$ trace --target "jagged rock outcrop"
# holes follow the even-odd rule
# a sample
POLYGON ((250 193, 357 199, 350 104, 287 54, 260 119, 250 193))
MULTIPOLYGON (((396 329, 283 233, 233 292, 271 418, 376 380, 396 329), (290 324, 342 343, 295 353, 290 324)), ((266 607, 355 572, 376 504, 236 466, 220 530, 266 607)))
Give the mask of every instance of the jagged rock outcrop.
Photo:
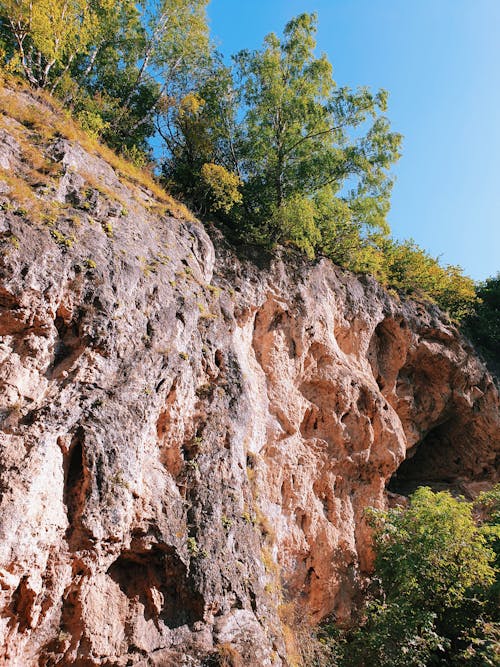
MULTIPOLYGON (((145 185, 130 183, 100 155, 59 130, 44 138, 30 124, 3 113, 0 130, 1 343, 0 522, 0 664, 27 667, 36 665, 214 665, 224 652, 235 665, 288 665, 278 606, 293 600, 315 621, 330 613, 346 619, 373 558, 363 512, 367 506, 385 506, 388 496, 427 483, 471 492, 496 479, 500 434, 499 398, 495 385, 467 342, 436 308, 392 297, 370 277, 357 277, 323 260, 311 263, 296 257, 276 256, 264 266, 241 260, 219 240, 217 252, 201 224, 168 215, 145 185), (34 200, 21 188, 20 181, 28 184, 34 200)), ((32 108, 48 123, 55 113, 28 92, 5 90, 2 97, 20 109, 32 108)))

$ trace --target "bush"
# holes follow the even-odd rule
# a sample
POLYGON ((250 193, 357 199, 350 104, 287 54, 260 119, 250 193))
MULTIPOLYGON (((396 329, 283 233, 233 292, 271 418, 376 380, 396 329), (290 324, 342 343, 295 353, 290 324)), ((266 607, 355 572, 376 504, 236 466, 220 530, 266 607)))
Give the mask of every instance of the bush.
POLYGON ((201 186, 203 193, 202 198, 211 212, 218 212, 229 213, 234 206, 242 202, 242 195, 239 189, 242 184, 241 179, 234 173, 230 172, 222 166, 212 163, 206 163, 202 165, 200 177, 201 181, 201 186))
POLYGON ((370 521, 373 527, 376 556, 372 593, 363 608, 358 626, 330 640, 339 655, 338 664, 342 667, 370 667, 377 665, 388 667, 427 667, 431 665, 451 665, 492 666, 498 664, 500 628, 498 610, 498 591, 500 536, 500 487, 480 497, 475 505, 453 497, 447 492, 435 493, 424 487, 418 489, 412 496, 408 507, 392 509, 386 512, 370 511, 370 521))
POLYGON ((434 301, 454 319, 460 320, 473 312, 477 299, 473 280, 464 275, 461 268, 453 265, 441 266, 438 260, 431 256, 411 239, 401 243, 391 240, 385 241, 382 246, 383 250, 387 284, 410 295, 423 296, 434 301))
POLYGON ((92 137, 96 139, 100 138, 103 133, 107 128, 109 124, 105 122, 101 115, 97 112, 86 110, 81 110, 76 115, 77 120, 85 131, 92 137))
POLYGON ((465 320, 465 330, 485 355, 487 359, 493 362, 493 368, 500 372, 500 272, 495 277, 491 277, 478 284, 476 288, 477 300, 473 311, 465 320))
POLYGON ((299 195, 294 195, 280 207, 275 207, 272 214, 271 225, 280 241, 291 244, 300 250, 311 259, 315 257, 315 249, 321 237, 315 221, 315 208, 312 202, 308 199, 299 195))

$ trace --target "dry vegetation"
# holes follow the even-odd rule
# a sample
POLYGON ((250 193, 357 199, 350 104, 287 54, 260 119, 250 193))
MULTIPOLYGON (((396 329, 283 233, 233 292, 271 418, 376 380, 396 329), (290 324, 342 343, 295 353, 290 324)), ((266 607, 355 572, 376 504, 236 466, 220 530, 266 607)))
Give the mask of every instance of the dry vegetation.
MULTIPOLYGON (((9 76, 4 76, 0 93, 0 126, 14 137, 19 147, 22 166, 21 173, 15 176, 7 170, 1 169, 0 176, 10 189, 10 196, 23 210, 40 216, 46 214, 48 203, 43 199, 44 189, 56 187, 58 177, 61 173, 60 165, 49 157, 47 151, 59 137, 77 143, 90 154, 103 159, 112 167, 121 183, 131 191, 137 193, 139 199, 144 200, 144 195, 151 200, 145 204, 150 211, 159 215, 171 214, 177 218, 194 221, 194 215, 167 193, 158 183, 149 169, 140 169, 85 132, 69 115, 55 98, 44 90, 32 91, 24 82, 9 76), (138 191, 142 192, 141 198, 138 191)), ((125 206, 123 199, 116 192, 105 186, 89 173, 84 175, 89 187, 97 189, 104 196, 125 206)))

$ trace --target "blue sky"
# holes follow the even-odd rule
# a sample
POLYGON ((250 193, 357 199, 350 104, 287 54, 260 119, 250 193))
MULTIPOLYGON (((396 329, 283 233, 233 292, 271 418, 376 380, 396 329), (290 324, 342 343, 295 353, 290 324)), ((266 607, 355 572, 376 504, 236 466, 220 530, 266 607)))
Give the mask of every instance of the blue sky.
POLYGON ((477 281, 500 271, 500 0, 211 0, 208 11, 213 35, 222 53, 229 55, 243 48, 259 48, 265 35, 270 32, 280 33, 287 20, 302 12, 318 12, 318 52, 325 52, 334 66, 334 79, 341 85, 381 87, 390 91, 388 115, 394 129, 404 134, 403 156, 394 169, 396 177, 389 219, 394 235, 399 238, 411 237, 444 263, 459 264, 477 281))

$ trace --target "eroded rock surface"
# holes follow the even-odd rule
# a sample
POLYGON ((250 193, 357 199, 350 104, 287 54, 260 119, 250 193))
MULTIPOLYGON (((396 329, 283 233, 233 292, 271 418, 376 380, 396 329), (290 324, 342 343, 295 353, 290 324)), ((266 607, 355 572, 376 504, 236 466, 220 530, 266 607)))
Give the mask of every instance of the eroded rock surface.
MULTIPOLYGON (((346 619, 373 561, 364 513, 366 506, 385 506, 388 495, 406 493, 422 482, 472 493, 496 479, 500 434, 499 398, 494 383, 465 340, 436 308, 392 298, 371 277, 358 278, 322 260, 310 264, 299 258, 276 257, 264 267, 241 261, 219 241, 218 253, 201 225, 160 213, 152 192, 123 185, 117 172, 99 156, 62 137, 52 137, 40 149, 57 169, 43 185, 29 184, 42 202, 59 202, 50 220, 22 206, 8 177, 1 186, 0 351, 0 588, 0 664, 27 667, 38 665, 215 665, 222 648, 248 666, 288 665, 278 609, 283 600, 295 600, 314 621, 330 613, 346 619)), ((12 118, 2 118, 1 168, 28 178, 20 138, 30 131, 12 118)), ((19 104, 40 105, 26 93, 15 93, 19 104)))

